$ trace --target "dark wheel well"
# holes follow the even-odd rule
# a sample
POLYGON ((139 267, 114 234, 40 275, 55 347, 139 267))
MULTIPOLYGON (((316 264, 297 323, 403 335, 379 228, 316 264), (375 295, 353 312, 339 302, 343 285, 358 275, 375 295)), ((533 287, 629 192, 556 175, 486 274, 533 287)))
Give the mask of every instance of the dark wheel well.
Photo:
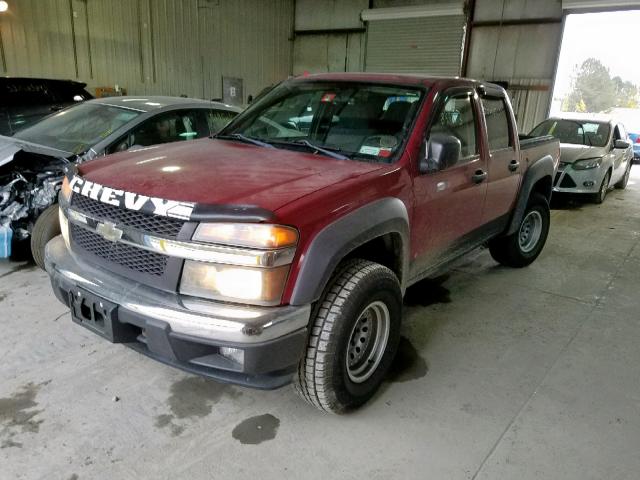
POLYGON ((545 197, 549 201, 551 197, 552 191, 552 178, 549 176, 545 176, 536 182, 533 186, 530 196, 535 193, 539 193, 545 197))
POLYGON ((367 260, 383 265, 393 271, 401 283, 405 272, 403 270, 403 244, 400 234, 394 233, 389 233, 381 236, 377 237, 358 247, 347 255, 344 260, 355 258, 367 260))

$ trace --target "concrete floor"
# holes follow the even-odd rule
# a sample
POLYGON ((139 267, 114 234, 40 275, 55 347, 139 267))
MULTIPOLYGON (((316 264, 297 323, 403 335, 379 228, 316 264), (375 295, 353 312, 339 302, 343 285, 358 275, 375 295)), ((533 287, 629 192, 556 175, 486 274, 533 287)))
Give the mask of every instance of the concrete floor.
POLYGON ((440 282, 424 282, 408 293, 401 353, 387 384, 366 408, 344 417, 322 415, 298 399, 289 387, 268 393, 218 384, 163 366, 121 346, 109 344, 71 322, 66 309, 53 298, 45 273, 20 263, 0 263, 0 478, 59 479, 215 478, 466 479, 637 479, 640 471, 640 332, 638 293, 640 286, 640 167, 635 166, 627 191, 613 191, 602 206, 564 201, 552 214, 552 227, 547 246, 536 263, 525 269, 513 270, 497 266, 485 250, 470 257, 440 282))

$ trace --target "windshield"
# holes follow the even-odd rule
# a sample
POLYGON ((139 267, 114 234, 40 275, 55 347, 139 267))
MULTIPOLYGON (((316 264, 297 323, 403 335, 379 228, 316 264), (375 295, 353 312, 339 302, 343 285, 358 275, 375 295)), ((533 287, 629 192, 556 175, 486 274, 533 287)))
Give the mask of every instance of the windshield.
POLYGON ((588 121, 550 119, 543 122, 533 129, 529 136, 538 136, 551 135, 558 139, 561 143, 578 144, 599 147, 604 147, 607 143, 609 138, 610 128, 609 123, 588 121))
POLYGON ((341 157, 390 162, 406 137, 408 133, 424 90, 404 87, 346 82, 301 82, 282 84, 270 92, 222 131, 219 137, 259 141, 280 148, 306 149, 320 153, 338 152, 341 157))
POLYGON ((15 138, 77 154, 83 153, 121 127, 139 116, 142 112, 94 103, 82 103, 61 111, 15 134, 15 138))

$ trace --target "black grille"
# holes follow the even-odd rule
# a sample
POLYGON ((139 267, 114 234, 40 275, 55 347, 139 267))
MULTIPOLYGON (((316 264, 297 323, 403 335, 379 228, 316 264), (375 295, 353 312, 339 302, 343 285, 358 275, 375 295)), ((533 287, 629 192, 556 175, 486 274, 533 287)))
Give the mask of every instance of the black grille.
POLYGON ((567 174, 565 174, 560 185, 561 188, 572 188, 576 187, 576 184, 572 178, 567 174))
POLYGON ((118 207, 98 201, 82 195, 73 195, 72 200, 72 204, 73 208, 100 220, 107 220, 115 224, 128 227, 145 232, 156 234, 171 238, 176 238, 185 222, 180 220, 156 215, 152 215, 118 207))
POLYGON ((562 174, 562 172, 558 172, 555 174, 554 185, 557 185, 560 178, 562 174))
POLYGON ((121 243, 114 243, 103 238, 99 235, 76 225, 71 224, 71 232, 74 245, 105 260, 112 262, 134 271, 145 274, 157 276, 162 276, 166 268, 168 257, 164 255, 151 252, 121 243))

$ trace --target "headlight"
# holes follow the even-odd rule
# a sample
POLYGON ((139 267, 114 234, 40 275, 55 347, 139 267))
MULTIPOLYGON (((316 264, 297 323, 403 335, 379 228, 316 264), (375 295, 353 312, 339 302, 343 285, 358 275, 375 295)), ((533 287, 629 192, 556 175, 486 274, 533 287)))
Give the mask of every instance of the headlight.
POLYGON ((285 247, 296 245, 298 238, 298 234, 296 230, 290 227, 277 225, 250 223, 203 223, 198 226, 193 236, 193 240, 212 243, 244 247, 263 248, 268 249, 285 247))
POLYGON ((68 178, 65 176, 61 187, 60 194, 61 198, 65 200, 68 203, 70 200, 72 192, 68 178))
POLYGON ((583 170, 592 169, 596 168, 600 166, 602 162, 602 158, 593 158, 589 159, 579 160, 574 162, 572 168, 576 170, 583 170))
POLYGON ((243 301, 263 305, 274 305, 279 303, 284 289, 290 265, 272 268, 252 268, 187 260, 184 265, 180 287, 180 293, 193 296, 229 301, 243 301))
POLYGON ((69 225, 68 220, 62 208, 59 208, 59 220, 61 232, 62 235, 68 250, 70 250, 69 231, 69 225))

